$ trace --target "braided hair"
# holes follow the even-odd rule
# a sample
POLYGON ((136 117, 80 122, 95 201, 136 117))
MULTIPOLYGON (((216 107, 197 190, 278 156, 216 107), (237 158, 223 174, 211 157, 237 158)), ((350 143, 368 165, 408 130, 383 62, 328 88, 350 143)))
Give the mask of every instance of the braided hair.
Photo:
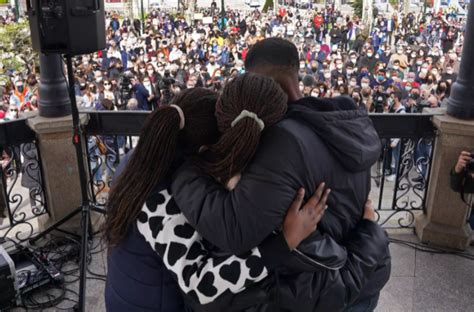
POLYGON ((262 130, 260 119, 266 129, 282 119, 287 109, 287 96, 276 82, 271 78, 251 73, 247 73, 236 78, 227 84, 217 102, 216 109, 217 123, 221 136, 217 143, 210 146, 206 152, 202 154, 198 161, 198 166, 222 183, 227 183, 235 174, 244 170, 253 157, 259 144, 262 130), (244 110, 254 114, 259 118, 243 118, 239 117, 244 110))
POLYGON ((183 90, 174 100, 174 104, 182 110, 185 120, 184 128, 180 129, 181 118, 179 109, 168 106, 162 107, 150 114, 141 131, 140 139, 126 167, 112 187, 108 199, 106 219, 104 226, 106 240, 110 246, 118 245, 125 237, 128 229, 136 220, 143 205, 153 189, 157 185, 167 176, 175 158, 178 145, 190 153, 196 153, 200 146, 216 142, 218 135, 215 114, 215 108, 217 96, 214 92, 201 88, 183 90))

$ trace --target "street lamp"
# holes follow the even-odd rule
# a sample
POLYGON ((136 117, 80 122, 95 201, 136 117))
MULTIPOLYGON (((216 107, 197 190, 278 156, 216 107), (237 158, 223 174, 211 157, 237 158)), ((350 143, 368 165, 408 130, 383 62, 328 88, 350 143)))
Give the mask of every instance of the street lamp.
POLYGON ((221 0, 221 16, 222 30, 226 29, 225 28, 225 5, 224 0, 221 0))
POLYGON ((142 35, 145 31, 145 20, 144 5, 143 0, 141 0, 141 14, 142 30, 142 35))
POLYGON ((474 6, 471 2, 469 9, 465 27, 466 27, 459 74, 456 81, 451 88, 451 94, 448 101, 447 110, 448 114, 461 119, 474 119, 474 59, 473 55, 474 47, 474 6))
POLYGON ((20 11, 19 0, 15 0, 15 18, 18 22, 18 20, 20 17, 20 11))
POLYGON ((71 114, 71 105, 67 84, 65 79, 63 63, 60 54, 49 54, 47 55, 40 53, 39 57, 40 65, 39 102, 38 103, 39 115, 43 117, 63 117, 71 114))

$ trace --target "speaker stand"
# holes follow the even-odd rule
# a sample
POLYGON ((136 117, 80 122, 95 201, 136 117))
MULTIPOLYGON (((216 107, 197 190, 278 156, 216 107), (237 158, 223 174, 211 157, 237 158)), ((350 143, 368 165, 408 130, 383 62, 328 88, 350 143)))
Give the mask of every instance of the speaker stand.
POLYGON ((73 143, 75 147, 78 164, 82 202, 81 206, 77 208, 60 220, 41 233, 30 240, 30 243, 33 244, 40 239, 43 238, 53 230, 64 231, 58 228, 76 215, 81 214, 81 228, 82 234, 81 239, 79 293, 78 311, 82 312, 85 311, 85 295, 87 275, 87 265, 88 243, 93 237, 90 212, 93 211, 105 214, 105 210, 93 205, 89 199, 87 188, 88 186, 86 175, 86 170, 84 162, 83 143, 82 131, 79 118, 79 113, 76 101, 75 88, 75 81, 72 62, 72 56, 66 54, 66 59, 68 79, 68 89, 71 102, 71 107, 73 123, 73 143))

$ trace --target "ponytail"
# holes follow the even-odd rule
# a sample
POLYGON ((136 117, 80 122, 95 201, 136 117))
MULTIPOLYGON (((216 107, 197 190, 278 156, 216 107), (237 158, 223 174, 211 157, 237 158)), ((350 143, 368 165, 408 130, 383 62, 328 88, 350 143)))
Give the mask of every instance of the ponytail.
POLYGON ((242 172, 252 159, 258 147, 262 131, 282 119, 287 110, 287 96, 280 87, 273 79, 255 74, 248 73, 238 77, 230 82, 225 88, 216 106, 216 116, 219 128, 222 134, 218 142, 210 147, 206 153, 198 160, 198 165, 210 175, 225 184, 237 173, 242 172))
POLYGON ((105 238, 110 246, 118 245, 125 237, 129 228, 136 220, 142 207, 152 191, 168 174, 177 152, 178 142, 195 147, 216 142, 217 132, 214 111, 217 96, 212 92, 204 89, 196 88, 184 91, 175 98, 175 105, 163 107, 151 113, 141 131, 140 139, 125 169, 111 188, 109 195, 105 225, 105 238), (186 126, 184 126, 184 118, 186 118, 186 126))

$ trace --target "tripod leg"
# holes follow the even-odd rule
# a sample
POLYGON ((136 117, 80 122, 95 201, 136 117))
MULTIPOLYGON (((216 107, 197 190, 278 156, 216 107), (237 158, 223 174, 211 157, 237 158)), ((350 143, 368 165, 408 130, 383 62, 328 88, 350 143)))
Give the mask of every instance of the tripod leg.
POLYGON ((87 268, 87 262, 88 246, 89 234, 91 226, 89 222, 90 220, 89 207, 83 205, 82 210, 82 215, 81 219, 83 223, 82 229, 81 250, 80 274, 79 297, 79 305, 78 303, 79 311, 81 312, 85 311, 85 294, 87 274, 86 270, 87 268))
POLYGON ((32 244, 36 243, 39 239, 43 238, 52 231, 56 229, 71 219, 81 211, 81 208, 77 208, 71 212, 59 221, 38 235, 30 239, 29 242, 32 244))

